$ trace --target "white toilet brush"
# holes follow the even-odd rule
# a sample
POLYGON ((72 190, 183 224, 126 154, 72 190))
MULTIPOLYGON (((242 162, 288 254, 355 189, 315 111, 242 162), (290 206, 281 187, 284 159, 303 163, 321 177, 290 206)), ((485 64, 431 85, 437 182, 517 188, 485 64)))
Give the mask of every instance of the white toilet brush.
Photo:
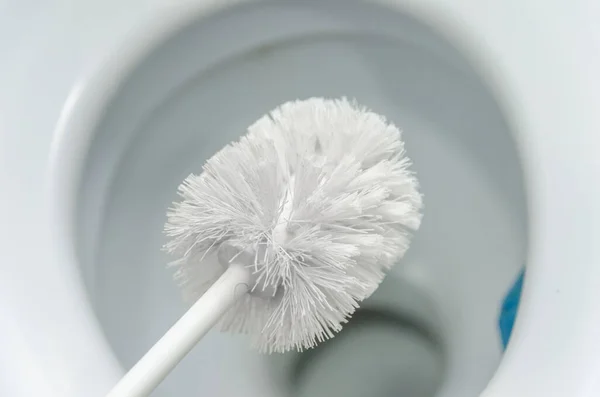
POLYGON ((372 294, 383 279, 386 271, 403 256, 409 245, 411 233, 420 225, 422 203, 416 178, 408 169, 410 161, 405 155, 400 131, 382 117, 345 99, 331 100, 314 98, 285 103, 253 124, 239 141, 228 145, 207 161, 201 175, 190 175, 179 188, 181 199, 169 212, 165 231, 170 240, 164 248, 175 256, 176 278, 189 298, 197 300, 189 310, 123 378, 107 396, 112 397, 146 397, 219 319, 224 329, 248 334, 259 351, 269 353, 310 348, 339 331, 361 301, 372 294))

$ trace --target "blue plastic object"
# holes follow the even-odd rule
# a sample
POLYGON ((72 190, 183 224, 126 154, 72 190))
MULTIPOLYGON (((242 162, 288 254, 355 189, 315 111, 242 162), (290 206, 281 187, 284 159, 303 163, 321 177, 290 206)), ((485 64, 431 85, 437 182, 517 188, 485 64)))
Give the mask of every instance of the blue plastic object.
POLYGON ((517 313, 519 305, 525 271, 523 270, 506 296, 503 302, 500 313, 499 322, 499 326, 502 343, 504 348, 506 348, 510 338, 517 313))

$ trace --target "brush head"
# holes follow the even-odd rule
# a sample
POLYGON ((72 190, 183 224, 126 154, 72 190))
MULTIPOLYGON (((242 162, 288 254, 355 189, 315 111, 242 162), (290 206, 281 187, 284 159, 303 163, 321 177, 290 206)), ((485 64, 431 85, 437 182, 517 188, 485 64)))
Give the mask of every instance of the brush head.
POLYGON ((224 329, 250 334, 261 352, 279 352, 309 348, 334 335, 358 307, 358 303, 372 294, 383 279, 386 271, 403 256, 409 245, 411 234, 420 225, 422 201, 415 175, 409 170, 410 160, 406 157, 400 131, 383 117, 345 99, 333 100, 313 98, 285 103, 255 122, 238 142, 229 144, 206 162, 200 175, 190 175, 179 188, 180 199, 169 212, 165 231, 170 240, 164 248, 178 258, 171 264, 177 267, 176 278, 189 298, 194 300, 204 293, 232 261, 246 264, 253 273, 251 292, 239 301, 222 319, 224 329))

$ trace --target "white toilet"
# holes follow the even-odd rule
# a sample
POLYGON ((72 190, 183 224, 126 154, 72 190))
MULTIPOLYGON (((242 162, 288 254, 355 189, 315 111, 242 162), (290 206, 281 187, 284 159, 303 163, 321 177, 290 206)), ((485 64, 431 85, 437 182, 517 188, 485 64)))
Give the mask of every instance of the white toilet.
POLYGON ((400 125, 425 195, 425 218, 409 252, 338 337, 307 353, 261 356, 248 348, 245 338, 212 331, 155 392, 152 396, 286 397, 353 396, 394 397, 597 397, 600 392, 600 193, 597 176, 600 171, 600 78, 600 8, 590 3, 547 0, 480 2, 463 0, 295 1, 84 1, 62 8, 57 0, 33 9, 16 0, 0 14, 0 50, 7 57, 0 62, 0 253, 0 396, 102 397, 120 377, 185 310, 162 253, 164 216, 180 181, 226 143, 238 137, 252 121, 286 99, 351 96, 400 125), (524 264, 528 268, 518 320, 506 353, 502 351, 497 325, 500 303, 524 264))

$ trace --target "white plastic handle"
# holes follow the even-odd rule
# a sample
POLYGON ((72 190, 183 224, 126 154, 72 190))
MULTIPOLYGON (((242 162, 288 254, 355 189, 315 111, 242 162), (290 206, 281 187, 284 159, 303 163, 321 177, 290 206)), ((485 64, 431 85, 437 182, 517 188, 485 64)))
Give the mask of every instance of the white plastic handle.
POLYGON ((147 397, 172 370, 237 300, 248 292, 250 277, 250 271, 242 265, 231 264, 226 271, 205 293, 125 375, 109 393, 106 397, 147 397))

